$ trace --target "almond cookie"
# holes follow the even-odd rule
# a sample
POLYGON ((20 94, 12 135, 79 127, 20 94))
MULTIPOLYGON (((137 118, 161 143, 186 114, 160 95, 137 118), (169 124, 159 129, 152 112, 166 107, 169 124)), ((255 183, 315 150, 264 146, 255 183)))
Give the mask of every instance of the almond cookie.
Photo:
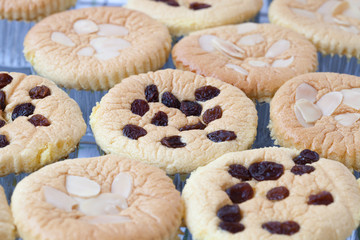
POLYGON ((230 153, 222 156, 208 165, 195 171, 188 180, 182 194, 186 208, 185 219, 188 227, 195 239, 219 239, 226 240, 244 239, 255 240, 262 239, 277 240, 282 239, 345 240, 360 223, 360 192, 359 185, 352 173, 343 165, 335 161, 322 158, 315 152, 304 150, 300 153, 295 150, 280 148, 264 148, 240 152, 230 153))
POLYGON ((225 1, 211 0, 134 0, 128 0, 127 7, 132 9, 141 11, 166 24, 170 31, 171 35, 178 36, 185 35, 193 31, 218 26, 243 22, 252 18, 259 12, 262 6, 262 0, 229 0, 225 1))
POLYGON ((1 185, 0 188, 0 239, 3 240, 14 240, 15 238, 15 227, 13 223, 13 220, 11 212, 3 189, 1 185))
POLYGON ((0 176, 6 175, 10 173, 31 172, 46 164, 56 161, 72 152, 85 132, 86 128, 79 106, 51 81, 37 76, 27 76, 21 73, 8 73, 4 72, 0 74, 0 176))
POLYGON ((31 63, 38 74, 52 80, 62 87, 86 90, 107 90, 123 79, 131 75, 158 69, 164 65, 170 52, 171 44, 171 38, 165 26, 142 13, 118 7, 94 7, 68 11, 52 15, 41 21, 32 28, 27 35, 24 42, 24 53, 27 60, 31 63))
POLYGON ((249 98, 268 101, 275 93, 280 86, 292 77, 309 72, 315 71, 317 66, 317 56, 315 47, 307 40, 299 34, 290 30, 269 24, 244 23, 238 25, 226 26, 200 31, 192 34, 184 38, 177 43, 172 51, 173 61, 177 68, 194 72, 201 75, 218 78, 239 88, 244 91, 249 98))
POLYGON ((95 106, 90 117, 90 122, 97 144, 107 153, 114 153, 128 156, 156 166, 165 170, 168 174, 183 173, 189 173, 198 167, 208 163, 227 152, 243 150, 249 148, 255 139, 257 123, 257 113, 253 102, 240 90, 230 85, 213 78, 206 78, 190 72, 168 69, 130 77, 110 90, 108 94, 103 97, 99 105, 95 106))
POLYGON ((270 116, 271 122, 270 126, 272 136, 278 145, 300 149, 308 148, 319 153, 323 157, 339 161, 343 163, 350 169, 360 170, 360 78, 355 76, 332 73, 312 73, 296 77, 284 84, 275 95, 270 105, 270 116))
POLYGON ((111 155, 101 157, 91 158, 73 159, 60 162, 47 166, 27 177, 18 184, 13 194, 11 206, 19 235, 25 240, 35 239, 70 240, 84 239, 88 240, 111 239, 150 239, 169 240, 176 239, 181 222, 183 210, 180 194, 175 188, 171 180, 160 169, 132 160, 111 155))

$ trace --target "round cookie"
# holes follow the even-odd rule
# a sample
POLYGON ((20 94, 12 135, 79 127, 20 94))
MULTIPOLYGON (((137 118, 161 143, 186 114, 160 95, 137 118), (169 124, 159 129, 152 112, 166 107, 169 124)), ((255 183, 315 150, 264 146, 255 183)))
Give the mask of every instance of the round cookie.
POLYGON ((10 173, 31 172, 46 164, 54 162, 66 156, 74 150, 81 138, 85 133, 86 127, 79 106, 51 81, 38 76, 27 76, 21 73, 10 73, 2 72, 0 75, 0 176, 6 175, 10 173))
POLYGON ((319 153, 323 157, 339 161, 345 164, 348 168, 358 170, 360 169, 360 127, 360 78, 355 76, 335 73, 312 73, 299 76, 292 79, 282 86, 276 94, 271 102, 270 109, 270 115, 271 123, 269 126, 273 138, 275 138, 277 144, 286 147, 291 147, 299 149, 308 148, 319 153))
POLYGON ((173 61, 177 68, 194 72, 201 75, 218 78, 239 88, 244 91, 249 98, 268 101, 275 93, 280 86, 292 77, 309 72, 315 71, 317 66, 317 56, 315 47, 307 40, 299 34, 290 30, 275 25, 267 24, 244 23, 238 25, 226 26, 200 31, 192 34, 184 38, 177 43, 172 51, 173 61))
POLYGON ((168 174, 183 173, 189 173, 198 167, 208 163, 227 152, 244 150, 249 148, 255 139, 257 123, 257 113, 253 102, 240 90, 230 85, 213 78, 206 78, 194 73, 168 69, 130 77, 114 87, 102 99, 99 105, 95 106, 90 117, 90 122, 97 144, 107 153, 114 153, 123 155, 146 162, 165 170, 168 174))
POLYGON ((15 231, 16 233, 15 227, 13 223, 13 220, 11 212, 3 189, 1 185, 0 188, 0 239, 3 240, 14 240, 15 238, 15 231))
POLYGON ((253 240, 262 239, 277 240, 286 239, 341 240, 346 239, 359 224, 360 216, 360 191, 358 183, 349 170, 340 163, 323 158, 319 159, 317 154, 308 150, 302 151, 298 157, 299 151, 282 148, 265 148, 226 154, 204 167, 198 168, 188 180, 182 193, 186 209, 186 224, 195 239, 246 239, 253 240))
POLYGON ((271 22, 286 27, 290 28, 300 33, 315 44, 318 50, 325 54, 334 54, 345 55, 348 57, 355 57, 360 58, 360 47, 358 43, 360 39, 360 2, 357 0, 274 0, 271 5, 269 11, 269 18, 271 22))
POLYGON ((89 240, 108 239, 152 239, 167 240, 176 239, 181 222, 183 210, 180 194, 175 188, 171 180, 160 169, 132 160, 112 155, 100 157, 62 161, 45 167, 27 177, 18 184, 13 194, 11 207, 19 235, 25 240, 32 239, 72 240, 85 239, 89 240))
POLYGON ((224 25, 238 23, 251 19, 259 12, 262 6, 262 0, 228 0, 226 1, 210 0, 133 0, 128 0, 126 7, 143 12, 160 21, 167 25, 171 34, 171 35, 178 36, 186 35, 191 32, 202 29, 224 25))
POLYGON ((34 26, 27 35, 24 42, 24 53, 27 60, 31 63, 38 74, 52 80, 62 87, 86 90, 107 90, 123 79, 131 75, 158 69, 164 65, 170 52, 171 44, 171 38, 165 26, 142 13, 118 7, 94 7, 62 12, 48 17, 34 26))

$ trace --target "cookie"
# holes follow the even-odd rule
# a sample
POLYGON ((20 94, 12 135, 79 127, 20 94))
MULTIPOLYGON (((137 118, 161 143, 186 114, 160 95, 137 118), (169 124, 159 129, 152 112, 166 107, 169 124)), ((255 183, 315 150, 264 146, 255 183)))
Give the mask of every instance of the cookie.
POLYGON ((282 148, 264 148, 226 154, 206 166, 195 171, 188 180, 182 194, 186 209, 186 224, 195 239, 255 239, 315 239, 341 240, 346 239, 359 224, 360 218, 360 192, 359 185, 352 173, 344 166, 338 162, 318 157, 317 153, 307 150, 300 152, 294 150, 282 148))
POLYGON ((142 13, 118 7, 94 7, 62 12, 48 17, 34 26, 27 35, 24 42, 24 53, 27 60, 31 63, 38 74, 52 80, 59 85, 68 88, 87 90, 107 90, 123 79, 131 75, 158 69, 164 65, 170 52, 171 44, 171 38, 165 26, 142 13))
POLYGON ((0 239, 3 240, 14 240, 15 238, 15 227, 13 223, 13 220, 9 205, 8 205, 6 197, 3 189, 1 185, 0 188, 0 239))
POLYGON ((180 40, 174 47, 172 53, 173 61, 177 68, 194 72, 201 75, 218 78, 239 88, 244 91, 249 98, 268 101, 275 93, 280 86, 292 77, 305 73, 315 71, 317 66, 317 56, 315 47, 307 40, 299 34, 290 30, 275 25, 267 24, 244 23, 239 25, 225 26, 196 32, 180 40))
POLYGON ((211 27, 239 23, 253 18, 260 10, 262 6, 262 0, 231 0, 227 1, 207 0, 202 0, 198 2, 193 0, 128 0, 126 7, 143 12, 156 19, 164 23, 169 29, 171 35, 176 36, 186 35, 190 32, 211 27))
POLYGON ((345 55, 348 57, 355 57, 360 58, 360 47, 358 43, 360 39, 360 2, 357 0, 274 0, 269 9, 269 18, 271 22, 286 27, 290 28, 300 33, 313 42, 316 46, 318 50, 325 54, 334 54, 345 55))
POLYGON ((79 106, 51 81, 37 76, 27 76, 21 73, 10 73, 2 72, 0 75, 0 176, 6 175, 10 173, 31 172, 46 164, 56 161, 66 156, 73 151, 85 132, 86 128, 79 106))
POLYGON ((66 160, 47 166, 27 177, 18 184, 13 194, 11 207, 19 235, 24 239, 76 240, 81 239, 93 240, 104 239, 152 239, 167 240, 176 239, 181 221, 183 210, 180 194, 175 188, 171 180, 160 169, 132 160, 111 155, 101 157, 66 160))
POLYGON ((127 156, 156 166, 165 170, 168 174, 183 173, 189 173, 198 167, 208 163, 227 152, 244 150, 249 148, 255 139, 257 123, 257 113, 253 102, 240 90, 230 85, 213 78, 206 78, 190 72, 168 69, 130 77, 114 87, 102 99, 99 105, 95 106, 89 120, 97 143, 103 151, 127 156))
POLYGON ((270 106, 270 114, 271 124, 269 125, 272 137, 276 139, 276 143, 282 146, 303 149, 308 148, 319 153, 323 157, 339 161, 345 164, 348 168, 358 170, 360 169, 360 127, 360 78, 355 76, 333 73, 312 73, 296 77, 284 84, 275 95, 270 106))

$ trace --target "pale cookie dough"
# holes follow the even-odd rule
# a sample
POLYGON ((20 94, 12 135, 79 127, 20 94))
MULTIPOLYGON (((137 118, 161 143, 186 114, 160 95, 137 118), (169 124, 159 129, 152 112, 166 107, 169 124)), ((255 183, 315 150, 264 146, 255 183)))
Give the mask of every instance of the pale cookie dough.
POLYGON ((271 134, 278 144, 285 147, 290 147, 298 149, 308 148, 317 152, 323 157, 339 161, 343 163, 350 169, 360 170, 360 78, 355 76, 335 73, 312 73, 299 76, 292 79, 282 86, 276 94, 271 102, 270 109, 270 124, 271 134))
POLYGON ((224 1, 214 0, 128 0, 127 7, 132 9, 141 11, 162 22, 168 26, 171 35, 178 36, 186 35, 193 31, 218 26, 239 23, 253 18, 260 10, 262 6, 262 0, 228 0, 224 1))
POLYGON ((15 238, 15 226, 13 223, 13 218, 3 189, 1 185, 0 187, 0 239, 3 240, 14 240, 15 238))
POLYGON ((239 88, 244 91, 249 98, 268 101, 275 93, 278 88, 288 80, 295 76, 309 72, 315 71, 317 67, 317 56, 315 47, 307 40, 299 34, 290 30, 270 24, 243 23, 238 25, 226 26, 200 31, 182 39, 175 46, 172 51, 173 61, 177 68, 194 72, 201 75, 218 78, 239 88))
POLYGON ((189 173, 198 167, 208 163, 227 152, 244 150, 250 148, 255 138, 257 125, 257 113, 253 102, 240 90, 230 85, 213 78, 206 78, 194 73, 168 69, 130 77, 110 90, 108 94, 103 97, 100 103, 94 108, 90 118, 90 122, 97 144, 107 153, 115 153, 146 162, 165 170, 168 174, 183 173, 189 173))
POLYGON ((13 194, 11 207, 19 235, 25 240, 43 239, 62 240, 77 240, 81 239, 92 240, 152 239, 165 240, 177 239, 178 230, 180 226, 183 213, 183 207, 179 192, 175 188, 171 180, 160 169, 132 160, 112 155, 102 157, 77 159, 72 159, 47 166, 27 177, 18 184, 13 194))
POLYGON ((21 73, 10 73, 2 72, 0 75, 0 176, 6 175, 10 173, 31 172, 36 170, 44 165, 51 163, 65 157, 74 150, 83 135, 85 134, 86 126, 79 107, 69 96, 52 82, 39 76, 27 76, 21 73))
POLYGON ((170 52, 171 44, 171 38, 166 27, 162 24, 142 13, 118 7, 95 7, 68 11, 50 16, 34 26, 27 35, 24 42, 24 50, 25 58, 31 63, 38 74, 52 80, 62 87, 86 90, 107 90, 128 76, 161 68, 165 63, 170 52))
POLYGON ((195 239, 200 240, 204 239, 208 240, 212 239, 231 240, 239 239, 254 240, 264 239, 271 240, 300 239, 323 240, 345 240, 359 224, 360 218, 360 191, 358 183, 350 171, 343 165, 335 161, 319 158, 317 154, 308 150, 301 151, 300 156, 298 151, 284 148, 264 148, 226 154, 204 167, 198 168, 188 180, 182 193, 185 204, 185 216, 186 224, 195 239))
POLYGON ((360 58, 360 1, 358 0, 274 0, 271 5, 269 11, 269 18, 271 22, 286 27, 290 28, 300 33, 315 44, 318 50, 325 54, 333 54, 344 55, 350 58, 355 57, 360 58))

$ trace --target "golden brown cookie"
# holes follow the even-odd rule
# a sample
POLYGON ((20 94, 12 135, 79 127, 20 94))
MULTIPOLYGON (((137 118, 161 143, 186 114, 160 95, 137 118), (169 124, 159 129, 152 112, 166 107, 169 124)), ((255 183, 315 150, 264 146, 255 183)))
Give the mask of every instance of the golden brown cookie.
POLYGON ((15 227, 10 209, 3 189, 1 185, 0 188, 0 239, 3 240, 14 240, 15 238, 15 231, 16 233, 15 227))

